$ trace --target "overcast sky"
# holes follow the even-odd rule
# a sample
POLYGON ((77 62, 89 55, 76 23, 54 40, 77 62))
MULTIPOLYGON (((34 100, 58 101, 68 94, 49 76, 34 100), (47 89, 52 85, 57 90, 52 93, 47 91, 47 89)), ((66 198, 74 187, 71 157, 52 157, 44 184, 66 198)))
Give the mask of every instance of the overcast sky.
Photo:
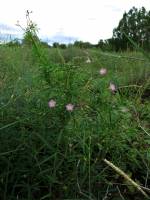
POLYGON ((112 30, 116 27, 124 12, 127 11, 134 6, 140 9, 143 5, 147 10, 150 10, 150 0, 41 0, 0 0, 0 24, 3 24, 0 29, 0 33, 4 32, 11 33, 16 31, 12 30, 8 26, 14 27, 16 29, 15 25, 18 19, 21 25, 25 25, 25 14, 26 10, 34 11, 31 16, 32 20, 37 23, 38 27, 40 28, 39 32, 40 36, 54 37, 63 36, 67 36, 76 38, 83 41, 88 41, 92 43, 97 43, 101 39, 109 39, 112 35, 112 30), (7 25, 6 29, 4 25, 7 25))

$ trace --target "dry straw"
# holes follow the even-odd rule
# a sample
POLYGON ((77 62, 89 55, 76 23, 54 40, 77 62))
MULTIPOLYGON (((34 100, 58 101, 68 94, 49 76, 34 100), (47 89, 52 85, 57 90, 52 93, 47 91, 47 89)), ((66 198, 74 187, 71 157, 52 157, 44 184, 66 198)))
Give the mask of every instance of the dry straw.
POLYGON ((117 167, 112 163, 106 159, 104 159, 104 162, 112 168, 119 174, 124 177, 127 181, 131 183, 131 185, 132 185, 138 190, 148 199, 149 199, 149 196, 144 192, 140 186, 141 185, 139 185, 134 181, 124 172, 119 168, 117 167))

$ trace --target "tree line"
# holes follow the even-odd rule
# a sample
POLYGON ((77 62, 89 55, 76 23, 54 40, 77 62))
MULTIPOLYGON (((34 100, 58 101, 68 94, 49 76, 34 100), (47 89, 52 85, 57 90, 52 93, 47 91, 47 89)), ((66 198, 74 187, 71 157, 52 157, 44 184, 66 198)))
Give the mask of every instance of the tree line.
MULTIPOLYGON (((68 47, 68 46, 72 46, 80 48, 99 48, 103 50, 104 51, 120 51, 133 50, 134 48, 132 41, 139 47, 140 47, 145 50, 149 51, 150 49, 150 11, 145 11, 147 10, 143 7, 139 9, 132 7, 129 11, 124 13, 122 18, 119 22, 118 27, 114 28, 112 37, 103 41, 101 38, 97 44, 91 44, 90 42, 76 41, 72 44, 67 45, 65 44, 60 44, 56 42, 51 46, 50 46, 45 42, 40 41, 40 40, 36 34, 34 34, 34 28, 33 26, 33 31, 27 29, 27 31, 25 32, 23 40, 21 45, 32 45, 33 39, 33 37, 37 42, 41 42, 42 45, 46 47, 52 47, 56 48, 58 47, 64 49, 68 47), (30 37, 31 35, 32 33, 32 37, 30 37)), ((20 43, 15 40, 15 42, 9 42, 8 46, 9 45, 11 45, 15 44, 20 45, 20 43)))

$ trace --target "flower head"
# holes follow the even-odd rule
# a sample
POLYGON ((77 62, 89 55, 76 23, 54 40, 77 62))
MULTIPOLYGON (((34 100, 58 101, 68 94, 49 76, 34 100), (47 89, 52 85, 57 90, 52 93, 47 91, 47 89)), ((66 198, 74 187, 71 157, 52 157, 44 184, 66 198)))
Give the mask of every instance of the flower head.
POLYGON ((66 106, 66 110, 72 112, 74 109, 74 105, 72 104, 67 104, 66 106))
POLYGON ((56 105, 56 100, 55 102, 52 98, 48 103, 48 105, 50 108, 54 108, 56 105))
POLYGON ((115 84, 111 83, 110 82, 109 88, 113 94, 114 93, 115 93, 117 89, 115 84))
POLYGON ((107 73, 107 69, 105 68, 101 68, 99 72, 101 76, 102 75, 106 75, 107 73))
POLYGON ((88 57, 86 61, 86 63, 91 63, 91 61, 89 57, 88 57))

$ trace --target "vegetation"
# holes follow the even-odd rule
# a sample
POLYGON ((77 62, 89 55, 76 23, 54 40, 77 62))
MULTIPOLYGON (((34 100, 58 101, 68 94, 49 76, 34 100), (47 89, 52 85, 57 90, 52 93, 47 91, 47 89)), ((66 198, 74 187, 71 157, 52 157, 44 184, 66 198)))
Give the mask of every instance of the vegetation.
POLYGON ((0 108, 1 112, 0 129, 0 199, 9 200, 21 200, 76 199, 105 200, 134 199, 136 200, 147 199, 149 195, 150 179, 149 175, 150 171, 150 135, 149 131, 150 109, 149 97, 150 87, 150 63, 149 59, 140 52, 134 51, 130 51, 119 53, 107 52, 107 53, 95 48, 83 49, 73 46, 67 48, 61 49, 57 46, 53 48, 49 48, 41 43, 37 37, 36 30, 28 15, 27 18, 28 22, 25 31, 26 45, 9 46, 3 45, 0 46, 0 70, 1 103, 0 108))
POLYGON ((113 37, 116 42, 116 48, 119 49, 124 49, 133 48, 126 35, 132 39, 134 41, 140 46, 145 49, 150 50, 150 10, 148 13, 144 7, 138 10, 137 8, 133 7, 134 8, 130 9, 128 13, 125 12, 122 19, 120 21, 118 27, 114 29, 113 33, 113 37))
MULTIPOLYGON (((150 51, 150 11, 145 11, 147 10, 143 7, 138 10, 138 9, 134 7, 130 9, 128 13, 124 13, 122 18, 119 23, 117 28, 114 28, 112 38, 111 38, 104 40, 100 39, 98 43, 96 44, 91 44, 90 42, 76 41, 72 44, 67 45, 65 44, 59 44, 58 42, 54 42, 52 46, 55 48, 67 49, 65 48, 70 47, 75 47, 83 49, 95 48, 99 48, 103 51, 123 51, 134 50, 135 48, 130 40, 134 41, 137 45, 136 49, 141 48, 146 51, 150 51)), ((37 30, 37 25, 33 23, 30 24, 30 20, 28 18, 29 10, 26 16, 27 20, 27 23, 28 31, 21 27, 24 30, 25 34, 23 39, 22 42, 23 45, 31 45, 32 41, 32 37, 38 43, 40 42, 46 47, 51 47, 45 42, 43 42, 39 41, 37 34, 38 28, 37 30)), ((14 40, 13 42, 11 41, 6 44, 10 46, 14 46, 18 45, 18 40, 14 40)))
POLYGON ((150 11, 146 11, 146 10, 143 6, 142 8, 138 10, 138 9, 134 7, 130 9, 128 13, 124 12, 123 16, 118 25, 118 27, 113 30, 113 37, 104 41, 102 40, 100 40, 97 46, 101 48, 103 50, 109 50, 120 51, 133 50, 133 46, 131 42, 130 43, 129 38, 135 42, 138 46, 148 51, 150 51, 150 11))

